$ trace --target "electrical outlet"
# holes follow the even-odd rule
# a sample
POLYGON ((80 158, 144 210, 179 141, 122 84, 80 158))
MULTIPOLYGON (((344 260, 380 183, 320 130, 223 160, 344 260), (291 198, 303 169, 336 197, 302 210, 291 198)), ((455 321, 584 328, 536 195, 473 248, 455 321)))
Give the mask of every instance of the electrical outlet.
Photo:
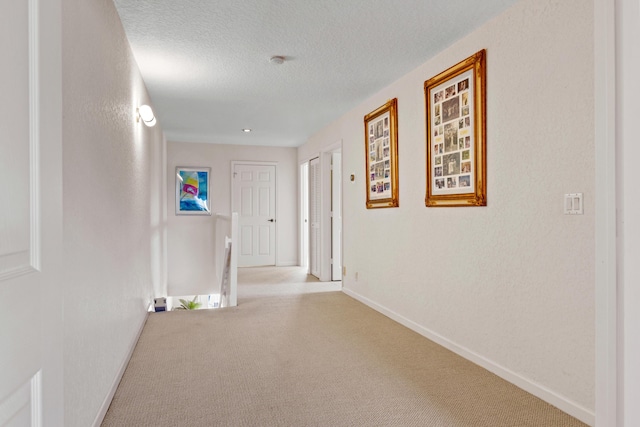
POLYGON ((342 273, 343 277, 346 277, 347 273, 346 266, 343 266, 343 270, 342 273))
POLYGON ((359 273, 357 271, 355 274, 355 281, 358 281, 359 277, 359 273))

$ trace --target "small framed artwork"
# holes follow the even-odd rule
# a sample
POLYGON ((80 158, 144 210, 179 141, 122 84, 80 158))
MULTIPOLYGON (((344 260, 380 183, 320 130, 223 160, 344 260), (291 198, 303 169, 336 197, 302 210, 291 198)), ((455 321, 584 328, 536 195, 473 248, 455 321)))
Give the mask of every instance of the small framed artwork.
POLYGON ((210 181, 210 168, 176 167, 176 215, 211 215, 209 195, 210 181))
POLYGON ((486 206, 486 96, 485 92, 486 50, 482 50, 425 82, 424 87, 426 107, 427 172, 425 205, 429 207, 446 206, 486 206))
POLYGON ((366 205, 368 209, 376 208, 399 207, 398 192, 398 150, 397 127, 397 98, 394 98, 364 117, 365 140, 366 178, 366 205))

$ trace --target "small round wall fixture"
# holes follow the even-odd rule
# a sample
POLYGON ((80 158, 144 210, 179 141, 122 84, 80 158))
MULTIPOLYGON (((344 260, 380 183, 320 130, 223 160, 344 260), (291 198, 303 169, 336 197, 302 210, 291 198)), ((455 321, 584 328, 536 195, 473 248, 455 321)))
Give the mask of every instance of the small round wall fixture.
POLYGON ((283 56, 272 56, 269 61, 273 64, 279 65, 284 63, 285 59, 285 57, 283 56))
POLYGON ((146 105, 141 105, 137 110, 137 121, 142 120, 145 125, 149 127, 153 127, 156 123, 156 119, 154 114, 150 106, 146 105))

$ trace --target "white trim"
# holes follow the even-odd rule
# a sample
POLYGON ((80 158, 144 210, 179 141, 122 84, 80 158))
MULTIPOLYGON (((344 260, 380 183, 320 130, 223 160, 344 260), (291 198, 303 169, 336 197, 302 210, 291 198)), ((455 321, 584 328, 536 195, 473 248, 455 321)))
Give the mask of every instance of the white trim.
POLYGON ((39 271, 35 269, 29 265, 24 266, 20 266, 0 272, 0 282, 10 280, 22 276, 37 272, 39 271))
POLYGON ((331 173, 332 151, 322 151, 319 168, 320 174, 320 268, 320 282, 331 282, 331 196, 331 173))
POLYGON ((42 420, 42 374, 39 370, 29 381, 25 383, 8 397, 4 401, 0 402, 0 425, 4 426, 27 407, 29 408, 31 423, 31 427, 40 427, 43 425, 42 420))
POLYGON ((309 162, 314 159, 320 157, 323 151, 317 151, 319 152, 314 152, 314 153, 305 158, 300 161, 300 164, 307 162, 309 162))
POLYGON ((616 250, 618 299, 617 314, 618 323, 617 362, 617 426, 632 427, 640 426, 640 367, 640 337, 636 328, 640 321, 640 313, 637 308, 640 304, 640 265, 638 261, 640 250, 640 226, 637 220, 640 216, 640 199, 637 188, 640 173, 635 163, 640 153, 640 149, 637 143, 637 122, 640 109, 637 99, 640 92, 640 82, 637 77, 640 73, 640 52, 637 48, 637 42, 640 37, 640 2, 636 0, 615 0, 615 67, 615 102, 616 196, 617 216, 616 220, 617 234, 616 250))
POLYGON ((21 265, 0 272, 0 282, 39 272, 41 268, 41 237, 40 214, 41 210, 40 195, 40 168, 39 164, 40 142, 40 90, 39 83, 40 75, 39 71, 40 61, 39 38, 39 0, 28 0, 28 54, 29 90, 29 190, 30 239, 28 254, 28 259, 21 260, 21 265))
MULTIPOLYGON (((330 177, 330 155, 339 149, 342 153, 343 140, 341 139, 336 142, 321 149, 321 151, 315 152, 305 158, 299 159, 299 166, 316 158, 319 158, 320 185, 320 267, 319 280, 328 282, 331 281, 331 244, 331 229, 330 229, 327 215, 330 215, 329 208, 331 204, 330 177), (329 155, 329 163, 327 166, 327 155, 329 155)), ((298 221, 302 222, 301 215, 298 221)))
POLYGON ((26 383, 2 401, 0 401, 0 425, 4 426, 22 410, 30 404, 31 396, 30 397, 29 383, 26 383))
POLYGON ((40 175, 40 118, 39 114, 40 106, 40 88, 39 83, 40 75, 39 71, 40 63, 39 28, 39 0, 29 0, 28 8, 29 30, 29 129, 30 165, 30 228, 31 232, 30 251, 30 264, 36 272, 41 270, 41 230, 40 175))
POLYGON ((280 163, 279 162, 269 161, 244 161, 234 160, 230 162, 232 167, 231 169, 233 172, 233 167, 237 164, 254 165, 256 165, 261 166, 259 165, 269 166, 271 165, 276 166, 280 163))
POLYGON ((594 5, 594 38, 595 154, 595 207, 596 211, 595 234, 595 309, 596 313, 595 332, 595 422, 597 426, 618 426, 618 382, 617 378, 618 364, 618 300, 616 267, 617 263, 616 238, 616 76, 615 3, 610 0, 595 0, 594 5))
POLYGON ((320 189, 321 193, 320 202, 321 216, 320 227, 321 252, 320 263, 320 280, 326 282, 332 281, 332 260, 331 256, 332 250, 331 208, 332 202, 332 190, 331 186, 332 172, 332 158, 334 153, 338 152, 342 153, 342 138, 335 143, 323 148, 321 152, 320 161, 320 189))
MULTIPOLYGON (((309 189, 310 181, 309 177, 310 167, 311 167, 310 162, 314 159, 320 159, 320 152, 314 152, 314 153, 305 158, 298 158, 299 166, 306 163, 308 165, 307 174, 307 203, 309 203, 309 189)), ((310 254, 311 256, 310 247, 310 234, 312 230, 308 229, 307 252, 308 253, 307 260, 307 274, 311 274, 311 269, 310 254)), ((299 216, 300 228, 306 225, 302 224, 303 219, 301 215, 299 216)), ((310 220, 306 226, 310 228, 310 220)), ((299 199, 299 206, 302 202, 299 199)), ((301 197, 299 192, 299 198, 301 197)), ((308 213, 310 217, 310 212, 308 212, 308 213)), ((301 251, 298 252, 301 253, 301 251)))
POLYGON ((342 291, 346 294, 397 322, 472 362, 484 368, 509 382, 534 395, 587 424, 593 426, 595 421, 595 414, 591 411, 549 389, 526 378, 468 349, 429 329, 424 327, 349 289, 343 287, 342 291))
POLYGON ((278 267, 284 267, 297 266, 299 265, 297 261, 288 261, 284 262, 279 262, 275 265, 278 267))
MULTIPOLYGON (((162 139, 161 168, 161 177, 162 181, 161 190, 161 223, 167 225, 169 208, 167 207, 169 197, 167 193, 168 177, 167 141, 165 136, 163 135, 162 139)), ((161 239, 162 249, 162 260, 161 273, 162 295, 166 295, 168 291, 168 226, 164 226, 162 229, 161 239)))
POLYGON ((308 221, 309 237, 308 241, 309 259, 308 274, 312 275, 321 280, 322 255, 321 222, 321 174, 320 176, 321 161, 321 157, 315 157, 309 160, 308 175, 308 221))
POLYGON ((43 415, 42 376, 42 372, 38 371, 32 378, 30 383, 31 401, 31 427, 39 427, 43 426, 43 415))
POLYGON ((108 393, 103 402, 92 424, 93 427, 100 427, 104 419, 126 369, 132 356, 138 341, 141 335, 149 315, 150 313, 146 312, 142 322, 138 327, 138 331, 135 337, 129 345, 129 349, 112 383, 108 393))
POLYGON ((238 270, 239 228, 239 214, 236 212, 231 212, 231 244, 230 267, 230 272, 229 283, 230 287, 229 300, 229 305, 233 307, 237 306, 237 295, 238 281, 237 274, 238 270))
POLYGON ((332 162, 331 169, 332 173, 331 180, 331 222, 332 226, 331 231, 331 281, 342 281, 343 247, 342 229, 343 227, 343 187, 344 181, 342 155, 342 148, 332 151, 332 162), (335 239, 339 243, 337 246, 335 239), (336 165, 336 158, 338 161, 336 165))
POLYGON ((332 152, 338 150, 342 150, 342 139, 341 139, 336 142, 328 146, 324 147, 323 148, 321 152, 323 153, 332 152))
POLYGON ((309 161, 305 161, 298 164, 298 250, 298 266, 307 267, 307 273, 309 273, 309 258, 308 254, 309 250, 309 245, 308 241, 309 237, 308 220, 305 224, 305 213, 308 218, 308 211, 309 173, 309 161))

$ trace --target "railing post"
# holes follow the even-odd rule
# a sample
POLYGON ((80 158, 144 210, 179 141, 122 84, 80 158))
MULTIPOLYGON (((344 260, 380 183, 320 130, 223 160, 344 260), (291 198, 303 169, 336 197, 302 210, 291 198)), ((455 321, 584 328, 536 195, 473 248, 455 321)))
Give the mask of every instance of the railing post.
POLYGON ((229 285, 230 289, 229 300, 229 306, 237 306, 237 279, 238 257, 239 238, 238 221, 238 212, 232 212, 231 217, 231 247, 230 270, 229 285))

